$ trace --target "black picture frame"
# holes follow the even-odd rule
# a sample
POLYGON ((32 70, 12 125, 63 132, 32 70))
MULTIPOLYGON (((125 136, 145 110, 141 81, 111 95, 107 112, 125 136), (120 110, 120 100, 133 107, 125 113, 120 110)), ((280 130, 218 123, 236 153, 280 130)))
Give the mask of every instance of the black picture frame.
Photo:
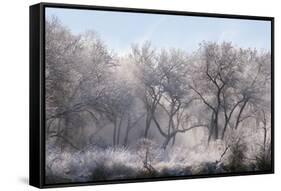
POLYGON ((217 177, 238 176, 247 175, 270 174, 274 173, 274 17, 267 17, 243 15, 221 14, 178 11, 165 10, 143 9, 99 6, 66 4, 48 3, 40 3, 35 5, 30 6, 30 86, 30 134, 29 177, 29 181, 30 185, 40 188, 47 188, 73 186, 95 185, 106 184, 142 182, 157 181, 174 180, 185 179, 204 178, 217 177), (97 10, 108 11, 127 12, 156 14, 175 15, 190 16, 203 17, 226 18, 269 21, 271 22, 271 152, 271 169, 267 171, 262 171, 231 173, 216 174, 183 176, 175 177, 175 176, 159 178, 145 178, 122 180, 115 180, 105 181, 68 183, 46 184, 44 179, 45 177, 45 59, 45 8, 49 8, 47 7, 87 10, 97 10))

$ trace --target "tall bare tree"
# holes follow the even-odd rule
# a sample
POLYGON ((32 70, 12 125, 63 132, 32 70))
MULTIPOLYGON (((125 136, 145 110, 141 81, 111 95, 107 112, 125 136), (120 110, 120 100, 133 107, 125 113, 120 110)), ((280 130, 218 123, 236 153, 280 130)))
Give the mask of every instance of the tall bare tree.
POLYGON ((247 116, 243 114, 250 102, 252 106, 261 102, 257 98, 261 96, 261 90, 266 89, 262 87, 266 82, 267 79, 261 69, 262 65, 269 65, 269 61, 262 57, 266 55, 258 55, 257 51, 249 49, 239 49, 226 42, 221 44, 209 42, 205 42, 201 44, 198 56, 201 58, 196 62, 197 66, 196 75, 193 75, 193 80, 190 87, 210 112, 209 133, 209 141, 211 138, 218 139, 223 139, 228 126, 237 129, 239 125, 247 116))
POLYGON ((158 104, 162 96, 163 90, 161 85, 162 77, 159 72, 158 67, 157 59, 155 50, 152 49, 150 43, 146 42, 140 47, 136 45, 132 47, 132 52, 130 58, 133 63, 136 67, 135 76, 136 74, 139 84, 139 95, 144 105, 146 112, 145 126, 144 133, 144 137, 147 138, 153 117, 155 113, 158 104))
POLYGON ((89 32, 83 35, 72 35, 70 31, 60 23, 58 19, 54 17, 46 22, 46 108, 47 114, 46 118, 47 134, 51 137, 57 137, 63 144, 72 145, 72 147, 79 148, 72 142, 85 126, 88 120, 84 120, 87 116, 96 121, 97 118, 94 113, 96 103, 103 95, 104 86, 103 85, 109 75, 110 69, 114 64, 114 59, 100 40, 96 36, 93 32, 89 32))

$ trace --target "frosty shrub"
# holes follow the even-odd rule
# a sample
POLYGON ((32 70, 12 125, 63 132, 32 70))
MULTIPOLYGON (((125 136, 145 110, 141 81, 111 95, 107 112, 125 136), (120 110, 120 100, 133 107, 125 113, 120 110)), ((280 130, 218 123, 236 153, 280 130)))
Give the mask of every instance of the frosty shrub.
POLYGON ((159 149, 160 147, 153 141, 149 139, 145 139, 145 138, 139 140, 136 145, 136 153, 139 158, 142 162, 143 164, 143 168, 147 170, 150 173, 155 173, 155 170, 153 166, 158 160, 159 162, 159 158, 161 154, 161 149, 159 149))
POLYGON ((228 171, 233 172, 241 172, 247 170, 246 162, 246 158, 247 146, 245 142, 243 142, 243 140, 239 138, 239 139, 232 144, 231 143, 229 151, 230 153, 228 159, 228 163, 226 167, 228 171))
POLYGON ((254 161, 249 162, 247 155, 246 157, 247 147, 243 139, 239 139, 229 145, 221 141, 213 142, 205 146, 195 146, 188 149, 184 147, 173 147, 166 149, 161 148, 156 142, 148 139, 140 139, 134 146, 128 147, 119 146, 111 147, 103 147, 91 146, 82 151, 70 152, 61 152, 61 150, 50 146, 47 150, 48 153, 46 171, 46 183, 76 182, 114 180, 142 178, 157 177, 183 176, 197 174, 213 174, 231 172, 238 172, 247 171, 251 169, 258 170, 270 169, 270 150, 266 150, 265 156, 262 150, 257 155, 254 161))
POLYGON ((269 170, 271 169, 271 148, 269 143, 265 148, 263 147, 260 148, 260 150, 255 157, 256 162, 255 163, 256 170, 262 170, 260 171, 269 170))

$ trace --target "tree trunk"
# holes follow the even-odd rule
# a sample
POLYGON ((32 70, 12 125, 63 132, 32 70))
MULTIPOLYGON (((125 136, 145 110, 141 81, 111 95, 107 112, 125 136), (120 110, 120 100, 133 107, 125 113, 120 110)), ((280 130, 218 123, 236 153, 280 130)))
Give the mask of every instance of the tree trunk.
POLYGON ((172 142, 172 146, 174 146, 176 141, 176 136, 177 135, 173 136, 172 142))
POLYGON ((128 142, 129 133, 131 126, 131 118, 129 117, 128 119, 126 131, 123 144, 125 146, 127 146, 128 142))
POLYGON ((167 136, 163 144, 162 143, 162 148, 165 150, 167 147, 172 137, 171 136, 167 136))
MULTIPOLYGON (((228 123, 229 122, 225 122, 223 130, 221 136, 222 141, 223 140, 225 135, 226 128, 227 128, 228 123)), ((227 120, 228 121, 228 119, 224 119, 227 120)))
POLYGON ((114 121, 114 125, 113 134, 113 146, 117 145, 116 144, 116 140, 117 128, 117 123, 118 122, 114 121))
POLYGON ((211 140, 213 135, 214 127, 214 123, 215 119, 214 121, 215 112, 213 111, 212 113, 210 126, 209 129, 208 144, 211 140))
POLYGON ((214 131, 215 135, 214 133, 214 138, 216 141, 219 137, 219 133, 218 122, 218 110, 215 115, 214 127, 214 131))
POLYGON ((117 133, 116 144, 119 145, 120 139, 121 130, 122 122, 122 117, 120 117, 119 121, 120 119, 117 129, 117 133))
POLYGON ((144 138, 147 138, 148 137, 148 133, 151 125, 152 118, 151 115, 153 114, 147 114, 146 119, 146 123, 144 135, 144 138))
POLYGON ((240 119, 244 109, 248 101, 249 100, 245 100, 245 101, 240 109, 236 122, 235 129, 237 129, 240 123, 240 119))

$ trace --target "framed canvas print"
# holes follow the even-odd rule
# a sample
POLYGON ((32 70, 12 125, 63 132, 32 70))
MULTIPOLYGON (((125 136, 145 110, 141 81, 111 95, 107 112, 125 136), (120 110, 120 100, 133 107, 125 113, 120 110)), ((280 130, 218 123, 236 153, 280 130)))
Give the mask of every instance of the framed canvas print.
POLYGON ((41 3, 30 7, 30 185, 42 188, 52 187, 166 180, 243 175, 265 174, 274 173, 274 18, 269 17, 215 14, 158 10, 59 4, 41 3))

